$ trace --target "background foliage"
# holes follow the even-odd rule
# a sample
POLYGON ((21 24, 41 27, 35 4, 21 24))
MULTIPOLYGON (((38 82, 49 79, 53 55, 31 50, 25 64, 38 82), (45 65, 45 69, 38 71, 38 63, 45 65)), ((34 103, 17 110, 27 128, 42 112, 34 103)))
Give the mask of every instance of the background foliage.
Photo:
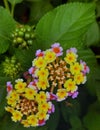
POLYGON ((100 4, 100 0, 8 0, 8 5, 4 3, 7 0, 1 0, 0 3, 0 45, 0 130, 26 130, 24 129, 31 130, 61 130, 59 129, 66 130, 100 130, 100 124, 99 126, 100 118, 100 59, 100 4), (55 113, 51 115, 50 119, 45 126, 36 128, 25 128, 18 123, 13 123, 11 120, 10 115, 6 112, 4 108, 6 104, 6 82, 9 80, 13 81, 18 77, 11 78, 3 73, 3 69, 2 64, 7 56, 10 57, 15 55, 17 59, 21 64, 23 68, 19 75, 22 76, 22 73, 26 71, 31 65, 32 59, 34 58, 36 49, 40 49, 40 48, 44 50, 50 47, 50 45, 55 42, 60 42, 62 46, 63 46, 65 50, 71 47, 77 47, 78 49, 79 58, 87 62, 87 63, 90 68, 90 73, 88 76, 88 80, 86 84, 79 89, 80 93, 77 99, 74 100, 70 99, 61 103, 54 103, 56 107, 55 113), (35 33, 36 37, 32 45, 28 50, 16 48, 13 48, 12 45, 11 34, 15 28, 17 24, 24 24, 35 25, 35 33))

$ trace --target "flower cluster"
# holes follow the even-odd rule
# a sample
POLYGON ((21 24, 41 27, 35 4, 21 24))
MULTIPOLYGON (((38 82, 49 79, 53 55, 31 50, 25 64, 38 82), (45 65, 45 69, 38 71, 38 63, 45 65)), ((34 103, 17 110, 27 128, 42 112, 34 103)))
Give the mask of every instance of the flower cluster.
POLYGON ((66 54, 64 58, 62 58, 63 53, 63 49, 60 45, 59 43, 56 43, 52 45, 50 49, 48 49, 45 51, 37 50, 36 53, 36 57, 32 62, 32 66, 29 70, 29 72, 36 81, 36 85, 39 91, 40 90, 48 90, 51 94, 55 94, 56 100, 59 101, 65 100, 68 96, 71 96, 73 98, 77 97, 78 93, 78 86, 85 83, 87 78, 86 79, 86 74, 89 73, 89 68, 86 64, 86 63, 82 61, 82 60, 78 62, 78 58, 77 49, 75 48, 71 48, 66 51, 66 54))
POLYGON ((49 115, 53 112, 55 111, 54 106, 50 100, 49 96, 43 91, 37 92, 35 88, 34 90, 34 86, 23 81, 23 79, 17 79, 13 89, 13 84, 12 86, 11 82, 7 82, 7 91, 8 93, 7 98, 7 102, 8 106, 5 107, 6 111, 10 112, 12 115, 11 119, 15 122, 19 121, 20 123, 24 125, 24 127, 35 126, 41 126, 45 124, 46 120, 50 119, 49 118, 49 115))
POLYGON ((40 50, 40 49, 36 51, 36 58, 32 61, 32 65, 24 75, 25 81, 21 79, 16 80, 15 83, 14 88, 11 82, 7 82, 7 90, 8 94, 7 97, 7 101, 8 107, 7 105, 5 109, 12 114, 12 120, 16 122, 19 121, 26 127, 33 126, 41 126, 45 124, 46 120, 48 120, 51 113, 53 113, 55 109, 54 110, 54 105, 52 104, 52 100, 58 101, 59 102, 65 100, 69 97, 73 98, 73 99, 77 97, 79 92, 78 91, 79 85, 85 83, 87 79, 87 73, 89 73, 89 68, 84 61, 80 60, 79 62, 78 59, 77 48, 71 48, 67 50, 65 55, 63 59, 63 49, 60 45, 59 43, 54 43, 51 47, 51 48, 44 51, 40 50))

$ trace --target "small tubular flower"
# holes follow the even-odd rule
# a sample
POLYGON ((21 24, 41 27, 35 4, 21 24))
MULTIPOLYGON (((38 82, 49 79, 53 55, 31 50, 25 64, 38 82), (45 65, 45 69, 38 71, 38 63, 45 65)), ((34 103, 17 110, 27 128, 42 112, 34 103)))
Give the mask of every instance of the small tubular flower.
POLYGON ((68 95, 67 91, 65 90, 67 89, 58 89, 57 94, 57 98, 58 96, 57 101, 61 101, 65 100, 68 95))
POLYGON ((47 75, 49 74, 47 69, 42 68, 36 72, 36 76, 38 76, 42 79, 49 76, 47 75))
POLYGON ((70 66, 70 70, 72 74, 79 74, 82 70, 82 65, 77 62, 75 63, 74 64, 70 66))
POLYGON ((46 66, 46 61, 43 57, 39 57, 33 61, 33 66, 37 66, 35 67, 41 68, 46 66))
POLYGON ((73 82, 72 79, 70 79, 66 81, 64 85, 65 89, 66 87, 67 92, 73 92, 77 90, 77 87, 74 80, 73 82))
POLYGON ((32 100, 30 99, 34 99, 35 94, 36 96, 36 91, 34 89, 30 88, 26 88, 25 90, 25 94, 24 95, 26 98, 32 100))
POLYGON ((24 92, 26 85, 27 84, 23 82, 19 82, 15 85, 15 89, 19 92, 22 93, 20 92, 24 92))
POLYGON ((15 110, 12 114, 12 120, 15 122, 20 121, 22 117, 22 113, 16 110, 16 112, 15 110))
POLYGON ((47 62, 49 63, 55 60, 56 58, 56 54, 50 50, 47 50, 45 53, 45 57, 44 57, 47 62))
POLYGON ((11 83, 12 82, 7 82, 6 86, 7 84, 7 92, 10 93, 12 91, 13 87, 11 83))
POLYGON ((32 115, 28 116, 27 120, 30 125, 33 126, 38 126, 38 120, 35 115, 32 115))
POLYGON ((59 43, 55 43, 50 47, 52 47, 52 51, 56 53, 56 56, 60 56, 64 53, 62 52, 63 50, 63 49, 60 45, 59 43))
POLYGON ((68 52, 70 53, 67 53, 65 58, 63 59, 69 64, 71 64, 77 61, 77 57, 76 53, 72 52, 68 52))
POLYGON ((40 79, 37 83, 37 86, 39 89, 46 90, 49 86, 48 80, 45 78, 44 79, 40 79))
POLYGON ((74 79, 77 85, 78 84, 79 85, 80 84, 84 84, 86 81, 86 76, 82 75, 84 74, 82 73, 75 75, 74 79))

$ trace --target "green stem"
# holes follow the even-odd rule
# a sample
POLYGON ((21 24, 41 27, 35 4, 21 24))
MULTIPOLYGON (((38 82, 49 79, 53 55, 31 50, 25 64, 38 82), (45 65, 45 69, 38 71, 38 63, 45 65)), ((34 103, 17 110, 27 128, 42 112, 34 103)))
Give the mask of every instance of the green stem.
POLYGON ((4 2, 5 7, 10 13, 10 10, 9 5, 7 0, 3 0, 4 2))
POLYGON ((14 15, 15 4, 12 4, 11 12, 12 18, 14 15))
POLYGON ((100 59, 100 55, 96 55, 96 58, 99 59, 100 59))

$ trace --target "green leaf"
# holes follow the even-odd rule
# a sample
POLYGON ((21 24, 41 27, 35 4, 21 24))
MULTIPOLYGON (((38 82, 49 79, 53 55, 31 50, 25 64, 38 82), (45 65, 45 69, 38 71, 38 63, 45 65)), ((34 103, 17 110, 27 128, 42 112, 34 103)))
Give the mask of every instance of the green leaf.
POLYGON ((7 0, 13 5, 23 2, 22 1, 24 0, 7 0))
POLYGON ((71 3, 63 5, 60 6, 49 12, 44 16, 40 20, 36 27, 36 29, 37 39, 41 40, 39 42, 43 44, 42 46, 47 47, 53 43, 55 42, 59 42, 61 43, 63 47, 67 47, 67 45, 71 47, 74 45, 80 48, 84 44, 80 44, 80 38, 81 40, 84 34, 87 30, 90 24, 94 21, 95 17, 95 7, 93 3, 86 3, 88 4, 82 3, 78 3, 79 2, 75 3, 71 3), (78 45, 75 44, 77 43, 78 45))
POLYGON ((66 103, 65 101, 61 103, 61 112, 63 117, 66 122, 68 122, 70 118, 72 115, 75 116, 79 116, 80 114, 80 105, 78 101, 74 99, 73 101, 73 99, 69 99, 69 101, 68 99, 66 103))
POLYGON ((87 115, 85 116, 83 122, 84 120, 84 123, 85 127, 89 130, 100 130, 100 104, 97 102, 95 103, 91 105, 90 105, 87 115))
POLYGON ((32 2, 39 2, 44 0, 27 0, 25 1, 32 2))
POLYGON ((29 22, 33 24, 33 23, 37 23, 44 14, 49 11, 53 8, 50 2, 50 1, 47 0, 46 2, 46 0, 44 1, 45 0, 41 1, 43 0, 31 3, 30 10, 30 15, 29 22))
POLYGON ((82 123, 79 117, 74 115, 73 114, 70 118, 70 122, 72 129, 70 130, 83 130, 82 128, 82 126, 83 128, 82 123))
POLYGON ((95 74, 95 80, 96 78, 95 85, 96 93, 99 103, 100 101, 100 66, 96 69, 95 74))
POLYGON ((95 47, 98 43, 100 39, 100 33, 99 26, 96 21, 90 26, 90 27, 87 32, 86 35, 86 45, 88 46, 95 45, 95 47))
POLYGON ((99 87, 100 83, 100 80, 97 87, 96 85, 96 92, 98 100, 100 101, 100 85, 99 87))
POLYGON ((9 46, 10 42, 10 34, 15 27, 16 25, 16 23, 7 10, 2 7, 0 7, 0 20, 1 18, 0 23, 0 53, 2 53, 6 52, 9 46))

